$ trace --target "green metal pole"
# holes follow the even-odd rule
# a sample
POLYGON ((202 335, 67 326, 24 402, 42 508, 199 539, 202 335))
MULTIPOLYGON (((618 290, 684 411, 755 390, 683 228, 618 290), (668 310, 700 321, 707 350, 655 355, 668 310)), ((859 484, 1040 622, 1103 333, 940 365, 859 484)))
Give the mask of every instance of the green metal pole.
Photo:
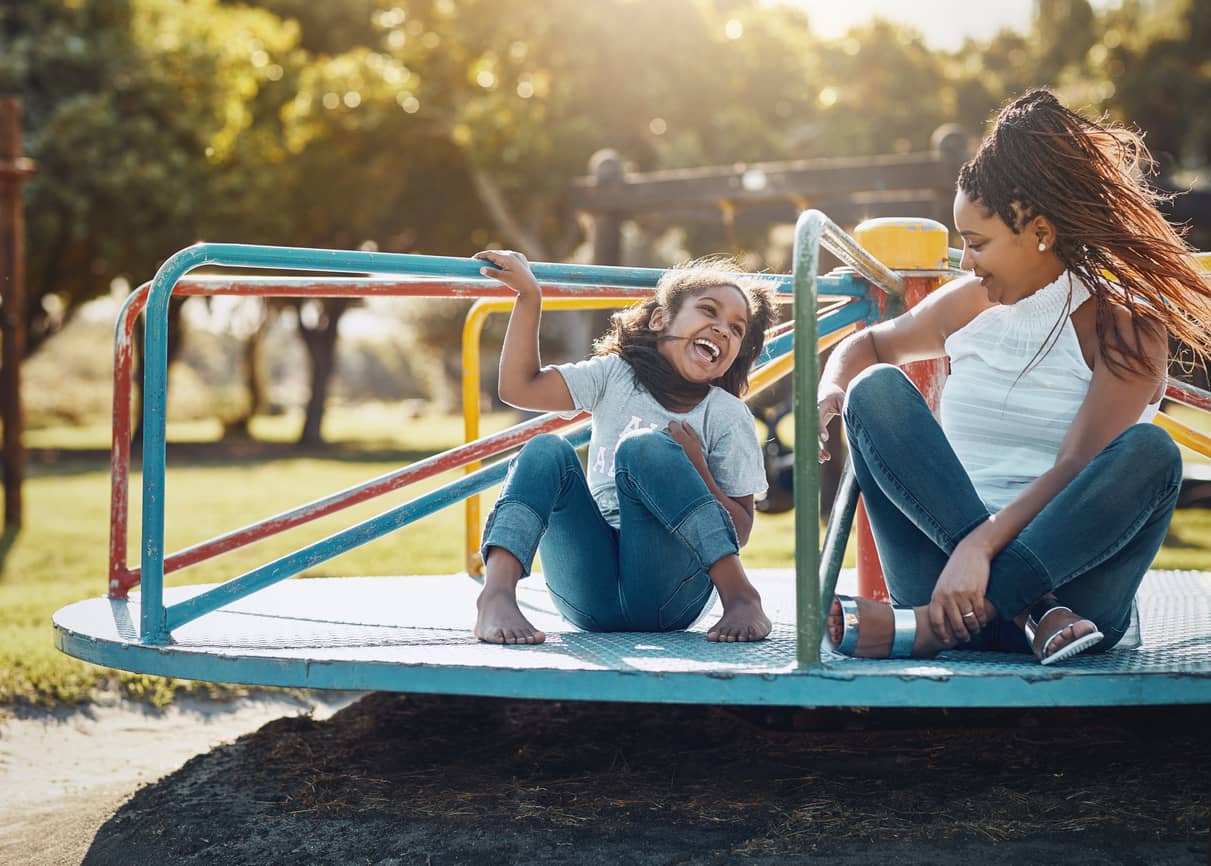
POLYGON ((817 387, 818 383, 817 282, 820 237, 826 217, 820 211, 811 210, 801 213, 796 225, 794 252, 794 366, 795 436, 794 463, 797 663, 800 668, 821 668, 820 648, 822 627, 819 581, 819 491, 817 387))
POLYGON ((852 528, 859 492, 851 461, 847 458, 834 501, 821 556, 819 584, 820 600, 820 622, 823 630, 831 602, 835 593, 848 539, 852 528))

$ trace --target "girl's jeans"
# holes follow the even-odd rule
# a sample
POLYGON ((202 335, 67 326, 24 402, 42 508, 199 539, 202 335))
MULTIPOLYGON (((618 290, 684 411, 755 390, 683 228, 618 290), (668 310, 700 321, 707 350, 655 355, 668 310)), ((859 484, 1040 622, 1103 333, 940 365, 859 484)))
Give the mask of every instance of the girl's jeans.
MULTIPOLYGON (((1132 600, 1166 533, 1181 483, 1181 456, 1168 434, 1152 424, 1136 424, 1113 440, 992 560, 986 596, 1000 616, 973 639, 965 648, 1030 651, 1022 633, 1011 620, 1043 595, 1053 592, 1062 604, 1095 622, 1106 638, 1095 649, 1110 649, 1122 638, 1129 625, 1132 600)), ((891 597, 898 605, 928 605, 937 579, 958 542, 990 515, 922 396, 898 368, 878 364, 857 376, 848 389, 844 417, 855 474, 864 500, 891 597)))
POLYGON ((573 447, 560 437, 548 434, 534 437, 513 460, 499 498, 488 519, 481 551, 486 559, 492 546, 507 550, 521 562, 524 575, 529 575, 536 549, 541 553, 547 586, 557 608, 574 626, 591 631, 667 631, 687 628, 695 622, 712 596, 713 586, 706 569, 725 556, 738 553, 737 535, 730 517, 705 484, 680 445, 664 432, 645 432, 623 438, 615 452, 615 481, 618 495, 620 528, 616 530, 605 521, 589 490, 582 466, 573 447))

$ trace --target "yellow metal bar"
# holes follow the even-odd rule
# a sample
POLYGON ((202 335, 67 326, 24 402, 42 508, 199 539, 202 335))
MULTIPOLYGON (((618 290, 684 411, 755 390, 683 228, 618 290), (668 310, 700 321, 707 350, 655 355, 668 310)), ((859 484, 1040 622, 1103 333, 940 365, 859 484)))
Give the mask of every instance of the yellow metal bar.
MULTIPOLYGON (((750 376, 750 390, 746 395, 746 399, 762 391, 789 373, 793 367, 793 353, 787 352, 756 369, 750 376)), ((857 329, 857 324, 851 324, 820 338, 818 342, 818 351, 822 352, 833 346, 857 329)))
MULTIPOLYGON (((477 441, 480 435, 480 342, 486 317, 493 313, 510 311, 515 303, 512 298, 485 298, 477 301, 468 312, 462 333, 462 388, 465 442, 477 441)), ((466 566, 469 574, 478 575, 483 573, 478 551, 480 540, 480 498, 477 494, 466 498, 465 505, 466 566)), ((632 297, 544 298, 541 305, 544 310, 576 310, 603 309, 628 305, 636 300, 632 297)), ((480 461, 465 466, 465 473, 469 474, 482 467, 480 461)))
POLYGON ((1211 438, 1180 421, 1164 413, 1158 413, 1153 422, 1168 432, 1174 441, 1202 455, 1211 457, 1211 438))

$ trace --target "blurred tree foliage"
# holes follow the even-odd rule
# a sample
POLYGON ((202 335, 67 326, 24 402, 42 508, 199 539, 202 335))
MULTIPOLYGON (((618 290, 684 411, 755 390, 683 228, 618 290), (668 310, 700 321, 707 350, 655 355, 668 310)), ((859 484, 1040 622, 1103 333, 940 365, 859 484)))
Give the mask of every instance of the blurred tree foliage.
MULTIPOLYGON (((1203 166, 1211 159, 1211 117, 1198 109, 1211 98, 1211 5, 1195 0, 1129 0, 1096 10, 1088 0, 1037 0, 1032 32, 968 41, 958 52, 932 51, 912 29, 877 20, 833 41, 814 37, 807 17, 792 5, 740 0, 23 0, 0 4, 0 90, 25 97, 28 150, 41 168, 27 188, 31 350, 83 301, 107 292, 115 276, 142 282, 169 253, 200 239, 465 255, 490 243, 509 245, 539 259, 566 259, 583 239, 564 194, 598 148, 613 147, 638 169, 925 150, 940 123, 957 122, 977 135, 998 104, 1032 85, 1051 85, 1072 106, 1137 122, 1174 165, 1203 166)), ((462 307, 443 302, 420 330, 435 351, 455 340, 462 307)), ((329 305, 316 318, 333 340, 341 309, 329 305)))

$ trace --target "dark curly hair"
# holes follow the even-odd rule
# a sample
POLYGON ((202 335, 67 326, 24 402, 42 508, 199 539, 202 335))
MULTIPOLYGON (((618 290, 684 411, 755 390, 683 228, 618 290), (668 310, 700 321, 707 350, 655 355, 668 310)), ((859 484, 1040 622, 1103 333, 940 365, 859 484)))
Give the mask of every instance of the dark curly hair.
POLYGON ((747 392, 749 372, 763 348, 766 330, 778 321, 773 281, 746 275, 734 259, 713 257, 690 262, 669 270, 662 276, 651 299, 614 313, 610 330, 595 343, 597 355, 619 354, 631 365, 639 382, 669 411, 686 411, 705 397, 711 385, 715 385, 738 397, 747 392), (686 381, 659 352, 659 344, 663 336, 649 328, 652 312, 662 306, 670 318, 676 315, 687 299, 719 286, 730 286, 741 292, 747 300, 749 314, 744 338, 737 356, 726 372, 714 382, 701 384, 686 381))
POLYGON ((1152 161, 1139 133, 1110 123, 1092 121, 1064 107, 1051 92, 1035 89, 1001 108, 989 137, 959 173, 958 188, 970 198, 998 216, 1017 234, 1036 216, 1045 216, 1056 228, 1055 252, 1067 269, 1087 286, 1095 301, 1099 353, 1111 369, 1119 372, 1156 373, 1143 347, 1143 334, 1161 325, 1205 360, 1211 353, 1211 337, 1205 327, 1211 319, 1211 289, 1189 260, 1191 250, 1156 207, 1167 198, 1143 179, 1152 161), (1113 306, 1128 310, 1132 322, 1128 334, 1115 327, 1113 306))

